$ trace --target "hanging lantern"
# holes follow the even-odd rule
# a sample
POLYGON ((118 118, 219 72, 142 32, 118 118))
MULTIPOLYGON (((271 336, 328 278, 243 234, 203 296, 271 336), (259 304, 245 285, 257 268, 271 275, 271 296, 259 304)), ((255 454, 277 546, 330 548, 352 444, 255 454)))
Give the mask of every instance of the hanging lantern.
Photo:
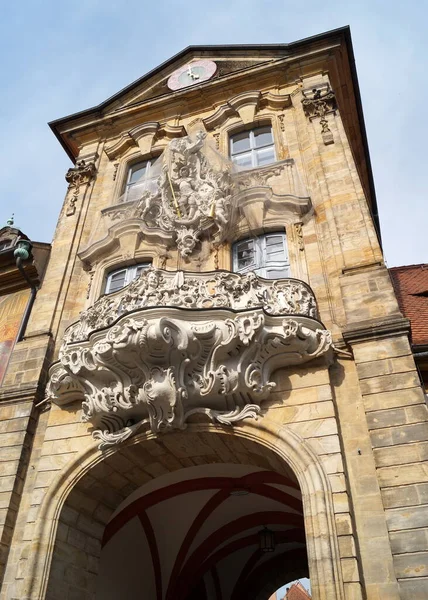
POLYGON ((275 539, 274 532, 265 526, 259 533, 259 540, 260 550, 263 552, 273 552, 275 549, 275 539))

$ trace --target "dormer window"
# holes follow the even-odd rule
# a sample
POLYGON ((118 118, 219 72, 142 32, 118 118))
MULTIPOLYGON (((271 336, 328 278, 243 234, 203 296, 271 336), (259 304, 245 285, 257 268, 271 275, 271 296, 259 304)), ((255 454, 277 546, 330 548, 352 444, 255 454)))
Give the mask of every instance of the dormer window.
POLYGON ((150 178, 151 174, 150 172, 153 164, 153 160, 148 160, 140 162, 133 165, 129 168, 125 189, 125 193, 123 199, 124 202, 138 200, 141 196, 145 182, 150 178))
POLYGON ((239 273, 246 273, 252 271, 262 277, 269 279, 275 279, 286 278, 290 276, 290 266, 285 233, 277 232, 242 240, 234 244, 233 249, 233 271, 239 273))
POLYGON ((140 275, 143 270, 148 268, 152 265, 149 263, 141 263, 141 264, 125 267, 110 272, 107 278, 105 292, 107 294, 113 293, 125 287, 140 275))
POLYGON ((4 239, 0 241, 0 252, 2 252, 12 247, 14 243, 14 240, 10 239, 4 239))
POLYGON ((272 126, 262 126, 254 129, 241 132, 230 137, 230 156, 233 163, 237 166, 239 170, 244 170, 264 166, 272 163, 276 160, 274 143, 272 130, 272 126))

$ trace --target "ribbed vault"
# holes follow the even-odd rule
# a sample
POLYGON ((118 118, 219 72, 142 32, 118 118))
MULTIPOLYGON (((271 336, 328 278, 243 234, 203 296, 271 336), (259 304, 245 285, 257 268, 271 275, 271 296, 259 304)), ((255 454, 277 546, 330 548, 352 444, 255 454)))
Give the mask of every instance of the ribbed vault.
POLYGON ((274 589, 278 575, 271 572, 275 563, 283 583, 293 578, 297 562, 300 572, 307 573, 302 507, 299 488, 294 479, 273 471, 250 465, 225 463, 200 465, 186 468, 158 478, 153 482, 144 485, 120 506, 107 525, 104 533, 99 588, 99 598, 114 598, 128 585, 127 598, 139 597, 137 591, 141 585, 141 570, 136 570, 131 556, 133 545, 138 544, 140 560, 144 563, 144 580, 153 579, 150 586, 155 592, 155 600, 174 600, 192 597, 220 600, 224 598, 239 600, 248 597, 249 581, 253 594, 261 579, 253 576, 259 571, 271 573, 274 589), (260 533, 266 526, 273 532, 275 547, 273 552, 263 552, 260 548, 260 533), (120 573, 115 572, 114 566, 118 554, 123 558, 123 567, 120 573))
POLYGON ((253 441, 219 433, 185 431, 122 446, 117 451, 104 454, 103 460, 87 471, 70 492, 60 514, 49 581, 47 598, 56 598, 72 585, 85 598, 143 598, 147 600, 189 600, 195 598, 210 600, 240 600, 248 597, 249 589, 252 597, 263 599, 263 595, 293 578, 308 575, 301 494, 296 478, 287 464, 273 451, 253 441), (267 553, 260 551, 259 532, 266 526, 275 533, 275 551, 267 553))

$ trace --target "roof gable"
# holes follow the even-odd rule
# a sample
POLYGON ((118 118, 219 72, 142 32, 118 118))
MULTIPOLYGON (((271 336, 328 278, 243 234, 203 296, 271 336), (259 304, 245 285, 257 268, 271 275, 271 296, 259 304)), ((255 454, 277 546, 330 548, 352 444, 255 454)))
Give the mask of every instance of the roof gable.
POLYGON ((233 73, 247 70, 278 58, 272 52, 272 56, 258 56, 253 58, 243 53, 237 56, 219 55, 219 52, 202 52, 190 51, 180 58, 171 62, 153 75, 148 75, 135 82, 135 87, 127 93, 125 88, 123 95, 118 97, 116 101, 107 109, 107 114, 120 108, 129 107, 140 102, 156 98, 173 92, 168 86, 168 79, 175 70, 187 64, 200 60, 211 60, 217 64, 217 69, 215 73, 208 81, 212 81, 233 73))

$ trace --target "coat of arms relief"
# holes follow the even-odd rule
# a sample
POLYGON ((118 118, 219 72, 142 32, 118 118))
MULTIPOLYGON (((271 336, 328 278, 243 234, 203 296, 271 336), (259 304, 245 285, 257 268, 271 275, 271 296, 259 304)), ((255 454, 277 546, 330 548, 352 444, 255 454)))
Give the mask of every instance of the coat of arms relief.
MULTIPOLYGON (((155 163, 150 179, 138 182, 133 191, 133 206, 118 207, 107 212, 111 219, 137 218, 142 220, 146 229, 159 231, 164 235, 172 236, 182 257, 190 256, 204 231, 221 243, 231 221, 234 187, 230 164, 205 142, 206 133, 199 132, 193 137, 189 136, 172 140, 160 159, 155 163)), ((125 206, 128 200, 124 197, 125 206)))

